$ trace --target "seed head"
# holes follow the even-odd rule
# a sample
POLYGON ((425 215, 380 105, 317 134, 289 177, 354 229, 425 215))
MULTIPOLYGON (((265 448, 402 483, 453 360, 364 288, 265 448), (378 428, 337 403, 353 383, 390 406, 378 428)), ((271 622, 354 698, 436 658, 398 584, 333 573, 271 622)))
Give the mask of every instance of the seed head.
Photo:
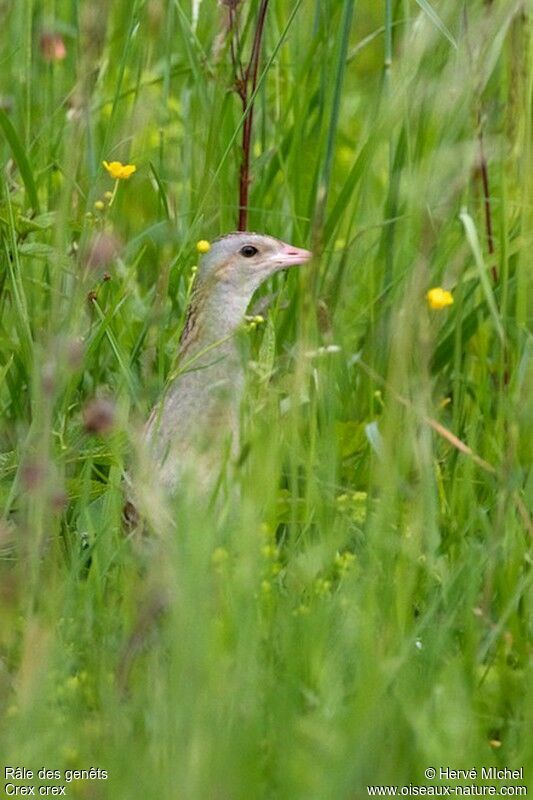
POLYGON ((36 461, 28 461, 22 466, 21 473, 21 479, 23 487, 30 492, 39 489, 45 479, 46 471, 43 464, 36 461))
POLYGON ((111 400, 104 398, 95 398, 86 405, 83 412, 83 418, 85 430, 89 433, 105 436, 111 433, 115 426, 116 417, 115 412, 115 406, 111 400))
POLYGON ((44 61, 49 62, 60 61, 64 60, 67 54, 65 43, 62 36, 60 34, 51 32, 42 32, 40 39, 40 44, 41 54, 44 61))

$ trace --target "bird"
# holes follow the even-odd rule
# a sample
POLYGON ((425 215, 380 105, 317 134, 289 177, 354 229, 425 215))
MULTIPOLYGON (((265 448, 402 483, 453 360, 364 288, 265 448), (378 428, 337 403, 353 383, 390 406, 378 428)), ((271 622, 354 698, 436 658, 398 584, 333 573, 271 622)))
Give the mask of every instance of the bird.
POLYGON ((214 486, 224 458, 239 451, 239 413, 245 375, 236 335, 243 322, 252 297, 261 284, 277 272, 308 262, 313 255, 310 251, 286 243, 268 234, 238 231, 226 234, 214 240, 200 261, 185 316, 175 372, 149 415, 142 434, 143 443, 158 483, 168 495, 174 494, 187 473, 195 479, 198 487, 205 489, 214 486))

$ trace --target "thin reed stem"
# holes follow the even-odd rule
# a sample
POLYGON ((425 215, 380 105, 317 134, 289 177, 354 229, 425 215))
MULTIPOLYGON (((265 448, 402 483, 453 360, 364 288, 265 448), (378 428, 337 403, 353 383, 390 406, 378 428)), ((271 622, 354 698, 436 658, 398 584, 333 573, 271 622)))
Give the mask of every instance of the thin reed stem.
MULTIPOLYGON (((245 69, 241 69, 241 75, 236 84, 236 89, 242 102, 243 114, 247 114, 244 120, 242 132, 242 151, 239 178, 239 210, 237 226, 238 230, 246 230, 248 223, 250 176, 250 161, 252 137, 254 114, 254 106, 259 64, 265 23, 269 0, 262 0, 259 9, 250 59, 245 69)), ((233 43, 233 32, 237 30, 236 17, 234 10, 230 7, 230 35, 233 43)), ((232 58, 235 65, 236 60, 232 49, 232 58)))

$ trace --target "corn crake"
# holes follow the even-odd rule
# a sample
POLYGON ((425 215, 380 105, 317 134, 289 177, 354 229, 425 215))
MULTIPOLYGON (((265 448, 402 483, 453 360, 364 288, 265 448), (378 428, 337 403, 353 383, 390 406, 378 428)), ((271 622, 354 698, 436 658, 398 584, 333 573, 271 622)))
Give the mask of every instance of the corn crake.
MULTIPOLYGON (((235 335, 243 320, 253 294, 264 281, 277 272, 308 261, 312 254, 307 250, 292 246, 268 235, 236 231, 216 239, 201 261, 188 308, 180 343, 177 374, 171 379, 161 399, 152 410, 143 433, 144 442, 151 468, 156 470, 158 484, 168 493, 174 493, 185 473, 190 474, 203 491, 214 485, 223 455, 238 450, 238 417, 244 381, 244 372, 235 335)), ((131 519, 135 503, 127 502, 126 518, 131 519)))

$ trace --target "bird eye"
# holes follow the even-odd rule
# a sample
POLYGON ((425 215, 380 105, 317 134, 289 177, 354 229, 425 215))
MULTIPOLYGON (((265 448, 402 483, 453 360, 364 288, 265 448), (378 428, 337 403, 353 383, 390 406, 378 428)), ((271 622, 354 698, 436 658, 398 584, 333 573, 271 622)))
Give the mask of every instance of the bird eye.
POLYGON ((240 250, 240 254, 246 258, 250 258, 254 256, 258 253, 258 249, 255 247, 251 245, 244 245, 240 250))

